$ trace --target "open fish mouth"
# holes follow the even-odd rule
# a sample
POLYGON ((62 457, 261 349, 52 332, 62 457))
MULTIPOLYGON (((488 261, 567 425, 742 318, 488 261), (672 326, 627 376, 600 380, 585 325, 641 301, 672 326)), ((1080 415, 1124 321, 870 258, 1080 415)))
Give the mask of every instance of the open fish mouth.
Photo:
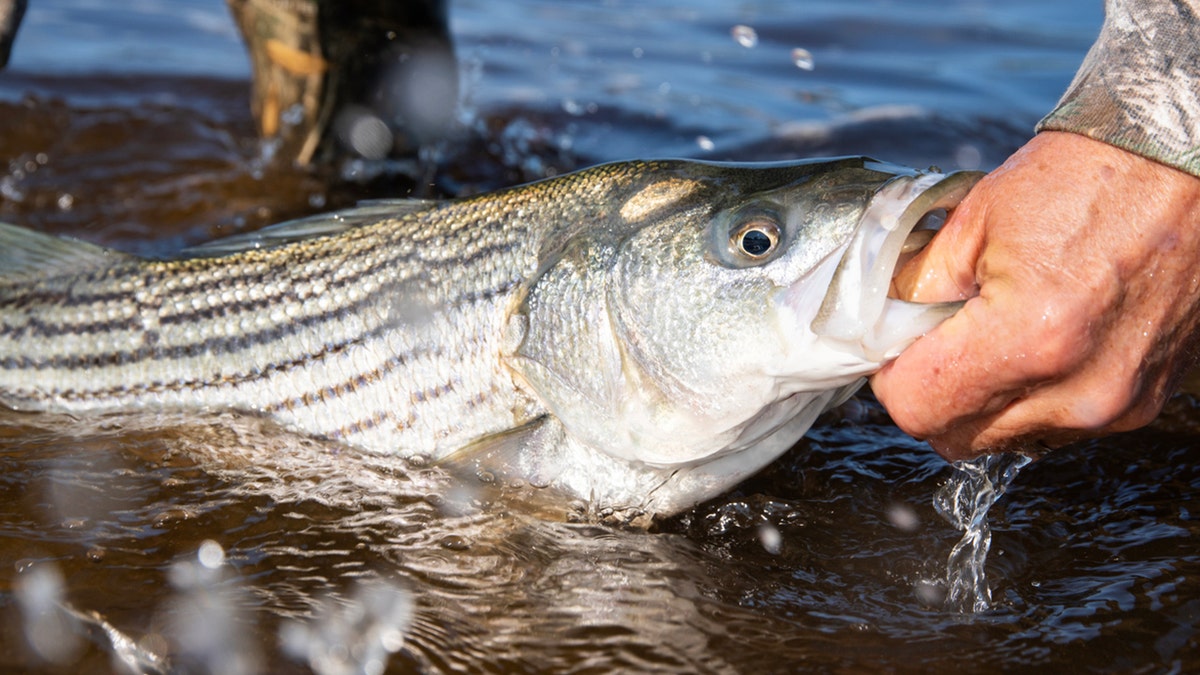
POLYGON ((984 174, 977 172, 957 172, 952 174, 926 173, 902 175, 888 182, 870 201, 849 244, 841 258, 819 311, 812 324, 813 334, 860 348, 863 356, 870 361, 883 362, 894 358, 915 339, 930 331, 960 308, 961 302, 919 304, 888 297, 893 276, 900 263, 912 257, 927 244, 952 210, 984 174))

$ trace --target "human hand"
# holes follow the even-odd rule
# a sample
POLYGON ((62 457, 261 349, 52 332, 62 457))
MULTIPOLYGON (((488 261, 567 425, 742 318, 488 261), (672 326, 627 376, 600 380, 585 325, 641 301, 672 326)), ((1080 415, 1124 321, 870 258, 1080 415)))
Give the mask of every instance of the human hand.
POLYGON ((872 379, 872 388, 899 427, 915 437, 925 439, 947 459, 956 460, 1039 442, 1054 447, 1077 439, 1141 427, 1154 419, 1192 359, 1200 316, 1200 179, 1082 135, 1044 131, 973 188, 928 247, 898 272, 893 290, 898 297, 919 302, 969 299, 960 311, 907 349, 872 379))

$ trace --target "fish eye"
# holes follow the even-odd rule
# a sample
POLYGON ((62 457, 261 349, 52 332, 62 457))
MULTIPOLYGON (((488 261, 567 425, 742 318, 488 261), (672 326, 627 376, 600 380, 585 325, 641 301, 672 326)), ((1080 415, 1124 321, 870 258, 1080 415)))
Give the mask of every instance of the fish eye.
POLYGON ((731 250, 750 261, 759 262, 772 254, 777 247, 781 236, 781 232, 778 222, 762 214, 756 214, 738 223, 731 232, 730 241, 731 250))

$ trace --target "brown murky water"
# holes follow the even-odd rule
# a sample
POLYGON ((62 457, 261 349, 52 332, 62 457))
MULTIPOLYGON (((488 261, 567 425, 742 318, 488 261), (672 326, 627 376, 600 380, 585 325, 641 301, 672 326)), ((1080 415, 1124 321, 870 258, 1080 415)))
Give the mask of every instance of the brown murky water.
MULTIPOLYGON (((1200 668, 1200 411, 1195 398, 1183 394, 1146 430, 1067 448, 1024 469, 992 516, 994 544, 987 563, 994 607, 974 616, 943 610, 947 556, 959 534, 935 513, 930 501, 951 469, 892 425, 868 396, 827 417, 785 457, 730 494, 642 532, 591 522, 525 486, 497 485, 427 467, 382 462, 233 415, 73 418, 0 412, 0 670, 60 672, 614 672, 1011 672, 1191 672, 1200 668)), ((187 244, 369 197, 485 190, 620 156, 683 155, 746 159, 866 152, 904 163, 992 167, 1014 148, 1072 71, 1098 22, 1097 7, 974 3, 822 3, 801 7, 649 4, 639 10, 616 3, 514 3, 511 9, 464 1, 451 7, 466 90, 458 137, 441 147, 430 166, 401 167, 364 184, 341 179, 364 174, 362 165, 308 171, 268 160, 253 130, 244 73, 140 72, 132 63, 100 61, 97 74, 62 65, 21 65, 18 41, 12 69, 0 74, 0 219, 146 253, 161 254, 187 244), (756 27, 756 46, 744 48, 729 36, 735 24, 756 27), (790 61, 795 45, 812 51, 812 78, 790 61)), ((220 18, 221 3, 195 0, 186 7, 220 18)), ((121 13, 99 11, 85 20, 128 24, 121 13)), ((134 40, 114 30, 108 41, 134 40)))

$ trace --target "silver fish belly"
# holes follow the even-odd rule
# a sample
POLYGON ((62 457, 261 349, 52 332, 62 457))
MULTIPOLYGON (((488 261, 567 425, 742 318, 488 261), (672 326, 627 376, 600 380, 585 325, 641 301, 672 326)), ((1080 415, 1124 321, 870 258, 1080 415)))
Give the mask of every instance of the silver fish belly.
POLYGON ((853 327, 862 306, 883 306, 882 296, 859 302, 861 279, 842 267, 883 267, 870 278, 890 280, 889 262, 874 263, 874 252, 896 247, 890 224, 873 223, 879 242, 862 236, 863 220, 903 220, 901 240, 924 211, 952 207, 974 180, 925 175, 859 158, 743 167, 675 161, 618 163, 496 193, 446 202, 379 202, 200 247, 177 260, 148 260, 0 224, 0 403, 15 409, 73 412, 173 409, 234 409, 266 416, 298 431, 380 453, 477 463, 611 507, 653 514, 672 513, 711 496, 762 467, 802 435, 818 413, 861 384, 861 378, 953 310, 926 307, 888 320, 886 342, 863 349, 853 327), (762 351, 762 357, 726 358, 722 350, 762 351), (811 367, 799 362, 811 341, 811 367))

